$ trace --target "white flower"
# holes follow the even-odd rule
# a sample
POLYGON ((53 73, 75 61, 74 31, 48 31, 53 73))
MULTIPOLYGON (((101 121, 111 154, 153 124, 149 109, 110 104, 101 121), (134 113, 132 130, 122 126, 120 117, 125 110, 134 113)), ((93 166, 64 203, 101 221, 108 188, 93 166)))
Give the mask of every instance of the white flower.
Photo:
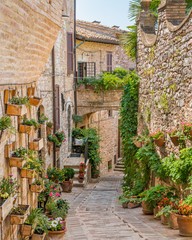
POLYGON ((56 218, 55 220, 59 222, 60 221, 63 219, 60 217, 56 218))

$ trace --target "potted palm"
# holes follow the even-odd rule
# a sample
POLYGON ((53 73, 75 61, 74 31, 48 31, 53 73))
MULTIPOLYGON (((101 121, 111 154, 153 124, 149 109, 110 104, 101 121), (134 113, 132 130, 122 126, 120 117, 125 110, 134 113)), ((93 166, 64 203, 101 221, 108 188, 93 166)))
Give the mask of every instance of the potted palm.
POLYGON ((27 112, 27 106, 31 105, 29 103, 29 98, 27 97, 13 96, 13 98, 9 99, 9 102, 7 104, 7 113, 8 115, 17 116, 22 116, 26 114, 27 112))
POLYGON ((22 226, 21 228, 21 232, 23 237, 30 236, 32 235, 36 227, 38 217, 41 213, 41 209, 35 208, 37 209, 31 209, 31 211, 26 220, 22 226))
POLYGON ((154 132, 149 135, 153 138, 154 141, 157 146, 162 147, 164 145, 165 141, 165 136, 164 132, 163 132, 159 129, 154 132))
POLYGON ((11 175, 7 178, 3 178, 0 182, 0 220, 1 222, 4 221, 4 220, 10 212, 13 206, 14 201, 17 195, 18 192, 19 194, 18 188, 19 190, 19 186, 16 180, 11 177, 14 175, 11 175))

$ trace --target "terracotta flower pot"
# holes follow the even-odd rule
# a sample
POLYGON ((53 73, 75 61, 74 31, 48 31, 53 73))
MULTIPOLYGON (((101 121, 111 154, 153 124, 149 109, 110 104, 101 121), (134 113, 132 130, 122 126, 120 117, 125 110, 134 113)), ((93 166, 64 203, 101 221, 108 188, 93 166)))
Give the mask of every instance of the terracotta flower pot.
POLYGON ((124 208, 128 208, 128 203, 122 203, 122 207, 124 208))
POLYGON ((64 181, 66 182, 62 182, 61 185, 61 186, 63 190, 63 192, 70 192, 72 188, 71 189, 71 185, 70 181, 64 181))
POLYGON ((164 215, 161 215, 161 223, 164 225, 168 225, 168 221, 169 217, 164 215))
POLYGON ((142 146, 142 142, 136 140, 132 142, 139 148, 143 147, 142 146))
POLYGON ((81 178, 78 179, 79 183, 83 183, 84 179, 79 179, 81 178))
POLYGON ((46 235, 46 233, 42 234, 33 234, 31 240, 44 240, 46 235))
POLYGON ((145 215, 153 215, 153 210, 151 210, 148 208, 146 203, 144 202, 142 202, 142 210, 145 215))
POLYGON ((177 215, 177 220, 179 228, 179 233, 181 236, 192 237, 192 216, 189 216, 177 215))
POLYGON ((128 208, 131 209, 135 208, 140 207, 140 203, 128 203, 128 208))
POLYGON ((178 146, 179 144, 178 137, 176 136, 174 137, 170 137, 172 142, 175 146, 178 146))
POLYGON ((153 210, 153 214, 155 219, 160 220, 160 215, 159 217, 155 217, 160 210, 159 211, 159 206, 155 206, 155 208, 153 210))
POLYGON ((165 141, 164 137, 160 139, 154 139, 155 144, 160 147, 162 147, 164 145, 165 141))
POLYGON ((170 212, 169 219, 170 227, 173 229, 178 229, 178 225, 177 218, 178 214, 177 216, 173 211, 171 214, 170 212))

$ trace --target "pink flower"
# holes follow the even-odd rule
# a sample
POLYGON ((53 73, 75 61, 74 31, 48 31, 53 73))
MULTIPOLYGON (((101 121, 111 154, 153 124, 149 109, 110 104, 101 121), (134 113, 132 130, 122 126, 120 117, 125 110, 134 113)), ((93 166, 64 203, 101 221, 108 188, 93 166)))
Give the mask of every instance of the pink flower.
POLYGON ((46 176, 45 174, 45 178, 48 178, 47 174, 46 176))
POLYGON ((66 142, 66 140, 65 138, 63 142, 66 142))
POLYGON ((61 195, 59 193, 55 193, 57 194, 55 195, 59 197, 61 195))
POLYGON ((53 195, 52 191, 49 195, 49 196, 53 196, 53 195))
POLYGON ((53 188, 53 185, 51 185, 51 188, 53 188))
POLYGON ((15 183, 13 181, 9 181, 11 183, 15 183))
POLYGON ((54 188, 55 191, 57 191, 57 188, 54 188))
POLYGON ((11 174, 8 176, 13 177, 13 175, 11 174))
POLYGON ((55 183, 52 184, 55 185, 55 183))

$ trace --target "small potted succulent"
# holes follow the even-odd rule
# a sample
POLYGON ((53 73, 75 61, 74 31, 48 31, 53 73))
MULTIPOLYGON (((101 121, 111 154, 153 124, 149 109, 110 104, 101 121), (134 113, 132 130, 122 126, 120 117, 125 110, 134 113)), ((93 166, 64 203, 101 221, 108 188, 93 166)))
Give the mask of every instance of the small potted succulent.
POLYGON ((179 137, 177 135, 177 130, 175 129, 170 130, 172 131, 167 131, 168 135, 169 135, 172 142, 175 146, 179 146, 179 139, 178 141, 179 137))
POLYGON ((7 104, 7 113, 8 115, 17 116, 22 116, 26 114, 27 112, 27 106, 31 105, 29 103, 29 98, 27 97, 13 96, 9 101, 7 104))
POLYGON ((0 221, 3 221, 7 216, 10 212, 13 206, 14 201, 16 197, 19 192, 19 186, 17 181, 15 180, 17 179, 13 179, 13 175, 11 175, 7 178, 3 178, 0 182, 0 221))
POLYGON ((149 135, 153 138, 153 139, 156 145, 160 147, 162 147, 164 145, 165 141, 165 133, 159 129, 154 132, 149 135))
POLYGON ((26 148, 22 147, 21 147, 17 149, 13 152, 13 153, 11 157, 9 157, 9 165, 12 167, 16 167, 21 168, 23 167, 25 163, 27 158, 28 150, 26 148))
POLYGON ((11 224, 14 225, 20 225, 24 223, 27 218, 27 214, 28 215, 30 210, 30 206, 29 205, 25 205, 20 204, 16 207, 13 207, 11 213, 11 224))

